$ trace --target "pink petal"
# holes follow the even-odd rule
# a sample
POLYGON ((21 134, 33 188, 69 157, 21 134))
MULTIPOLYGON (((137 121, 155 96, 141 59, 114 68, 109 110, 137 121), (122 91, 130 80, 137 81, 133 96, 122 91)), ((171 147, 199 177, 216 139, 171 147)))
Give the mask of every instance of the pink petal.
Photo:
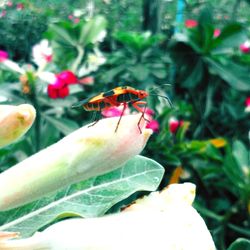
POLYGON ((2 62, 6 60, 7 58, 8 60, 8 53, 6 51, 0 50, 0 62, 2 62))
POLYGON ((63 71, 57 75, 58 78, 67 84, 73 84, 78 82, 78 80, 74 73, 68 70, 64 70, 66 71, 63 71))
POLYGON ((151 120, 148 124, 147 122, 146 128, 150 128, 151 129, 155 132, 158 133, 159 131, 159 124, 157 120, 151 120))
POLYGON ((185 26, 188 28, 193 28, 197 26, 198 24, 198 22, 197 21, 192 19, 189 19, 185 21, 185 26))

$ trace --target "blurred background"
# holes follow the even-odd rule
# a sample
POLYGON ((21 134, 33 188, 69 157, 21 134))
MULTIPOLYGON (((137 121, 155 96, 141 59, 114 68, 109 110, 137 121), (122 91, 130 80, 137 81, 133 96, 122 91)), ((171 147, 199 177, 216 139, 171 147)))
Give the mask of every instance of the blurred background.
MULTIPOLYGON (((0 104, 13 104, 30 103, 34 105, 37 111, 37 119, 28 134, 16 143, 0 150, 0 171, 3 171, 36 152, 50 145, 81 126, 92 121, 92 112, 71 108, 72 104, 113 88, 126 85, 170 98, 173 107, 163 98, 152 96, 147 99, 148 112, 155 117, 150 126, 155 132, 142 154, 157 161, 167 169, 161 188, 172 182, 190 181, 197 185, 197 198, 194 205, 206 221, 218 249, 226 249, 236 238, 250 238, 250 60, 250 0, 244 0, 100 0, 74 0, 54 1, 40 0, 6 1, 0 0, 0 104)), ((105 117, 120 115, 120 110, 115 108, 101 114, 105 117)), ((137 112, 130 107, 127 113, 137 112)))

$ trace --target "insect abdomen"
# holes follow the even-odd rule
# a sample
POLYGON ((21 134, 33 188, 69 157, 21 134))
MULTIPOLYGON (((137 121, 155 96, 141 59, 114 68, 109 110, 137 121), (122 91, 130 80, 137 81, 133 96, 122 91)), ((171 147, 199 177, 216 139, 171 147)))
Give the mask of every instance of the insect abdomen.
POLYGON ((111 106, 111 104, 103 101, 99 101, 101 102, 86 103, 88 104, 83 105, 83 108, 87 111, 101 111, 111 106))
POLYGON ((139 100, 138 96, 136 94, 130 93, 123 93, 125 94, 121 94, 117 96, 117 102, 122 103, 128 102, 135 101, 139 100))

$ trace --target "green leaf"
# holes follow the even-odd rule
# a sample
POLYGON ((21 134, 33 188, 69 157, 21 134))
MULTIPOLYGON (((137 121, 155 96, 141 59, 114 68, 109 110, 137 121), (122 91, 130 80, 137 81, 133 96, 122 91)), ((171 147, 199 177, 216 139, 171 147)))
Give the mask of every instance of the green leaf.
POLYGON ((107 25, 107 23, 106 19, 102 16, 97 16, 95 17, 82 26, 81 34, 80 35, 79 42, 82 46, 86 46, 87 44, 96 42, 97 39, 101 32, 104 31, 107 25))
POLYGON ((40 228, 50 223, 56 218, 69 213, 75 216, 92 217, 103 215, 107 210, 120 201, 128 197, 135 192, 141 190, 154 191, 160 183, 164 173, 164 168, 156 162, 148 158, 141 156, 136 156, 128 161, 120 168, 107 174, 98 177, 92 178, 86 181, 73 185, 50 197, 39 200, 28 205, 5 212, 0 213, 0 221, 8 223, 0 227, 0 231, 4 230, 20 232, 23 237, 29 236, 40 228))
POLYGON ((233 144, 233 154, 239 166, 243 167, 247 167, 249 163, 248 161, 249 153, 247 149, 241 141, 235 141, 233 144))
POLYGON ((188 68, 190 69, 190 73, 187 77, 183 82, 182 85, 187 88, 193 88, 199 84, 202 79, 204 71, 203 69, 203 65, 202 60, 198 59, 198 60, 195 65, 192 69, 188 68))
POLYGON ((229 247, 227 250, 250 250, 250 241, 246 239, 242 238, 239 238, 233 242, 229 247))
POLYGON ((145 65, 139 64, 133 67, 129 68, 129 69, 133 75, 133 77, 139 81, 143 81, 147 78, 149 74, 149 70, 145 65))
POLYGON ((233 23, 224 27, 221 31, 220 35, 217 37, 213 39, 212 48, 214 49, 210 52, 212 52, 212 54, 216 54, 226 52, 229 50, 231 50, 235 47, 237 47, 243 42, 247 39, 246 33, 242 25, 237 23, 233 23))
POLYGON ((223 64, 218 62, 213 59, 207 57, 205 60, 209 63, 210 67, 210 70, 214 72, 218 75, 224 80, 232 87, 237 90, 242 91, 249 91, 250 89, 250 73, 249 69, 236 64, 231 61, 227 60, 223 64))
POLYGON ((67 135, 72 132, 79 128, 79 127, 76 122, 73 121, 65 118, 57 118, 46 115, 43 115, 43 117, 57 129, 65 135, 67 135))
POLYGON ((56 34, 59 38, 63 40, 67 43, 75 47, 76 46, 76 42, 72 37, 67 31, 67 30, 61 27, 59 27, 59 25, 54 24, 52 25, 51 26, 51 31, 55 33, 56 33, 56 34))

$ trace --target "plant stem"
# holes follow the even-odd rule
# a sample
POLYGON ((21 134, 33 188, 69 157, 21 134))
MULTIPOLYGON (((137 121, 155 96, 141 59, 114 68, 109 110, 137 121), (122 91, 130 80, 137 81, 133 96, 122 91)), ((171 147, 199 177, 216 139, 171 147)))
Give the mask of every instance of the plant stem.
POLYGON ((78 52, 78 55, 73 64, 71 68, 71 69, 75 74, 81 62, 84 55, 84 50, 81 45, 77 45, 76 48, 78 52))

